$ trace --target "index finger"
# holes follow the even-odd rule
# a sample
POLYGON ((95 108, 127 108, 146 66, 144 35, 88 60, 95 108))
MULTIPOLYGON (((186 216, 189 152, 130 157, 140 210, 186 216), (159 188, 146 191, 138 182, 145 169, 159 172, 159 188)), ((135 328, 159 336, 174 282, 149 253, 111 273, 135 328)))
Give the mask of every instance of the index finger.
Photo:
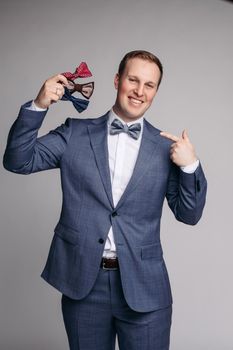
POLYGON ((54 76, 51 78, 57 82, 57 83, 61 83, 65 85, 66 86, 70 85, 69 84, 67 79, 64 75, 60 74, 58 74, 54 76))
POLYGON ((179 141, 179 137, 178 137, 167 132, 160 132, 160 135, 175 142, 179 141))

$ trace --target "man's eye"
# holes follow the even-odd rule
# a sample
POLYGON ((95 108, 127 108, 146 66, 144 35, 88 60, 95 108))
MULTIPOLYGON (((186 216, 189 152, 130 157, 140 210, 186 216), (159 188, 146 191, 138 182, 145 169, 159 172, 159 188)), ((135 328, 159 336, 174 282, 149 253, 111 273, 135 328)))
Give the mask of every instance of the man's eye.
POLYGON ((129 77, 129 81, 134 82, 136 82, 136 79, 130 78, 129 77))

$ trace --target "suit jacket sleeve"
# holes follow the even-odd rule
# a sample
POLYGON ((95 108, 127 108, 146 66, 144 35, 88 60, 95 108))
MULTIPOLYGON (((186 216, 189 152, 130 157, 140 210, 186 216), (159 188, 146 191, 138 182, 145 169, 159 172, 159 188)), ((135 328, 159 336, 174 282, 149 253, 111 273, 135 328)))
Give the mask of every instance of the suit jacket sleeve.
POLYGON ((207 182, 201 165, 200 163, 198 167, 194 173, 190 174, 185 173, 178 167, 173 164, 171 170, 168 182, 166 197, 168 202, 169 206, 175 215, 176 219, 187 224, 194 225, 199 221, 202 215, 203 209, 205 204, 207 187, 207 182))
POLYGON ((32 111, 24 107, 30 106, 31 102, 29 102, 21 107, 18 117, 12 126, 9 133, 7 144, 3 160, 3 164, 6 169, 13 172, 23 174, 27 174, 49 169, 58 168, 62 156, 66 148, 66 146, 71 134, 71 127, 72 119, 68 118, 65 123, 54 130, 50 131, 47 135, 37 138, 39 128, 40 128, 45 117, 47 111, 43 112, 32 111))

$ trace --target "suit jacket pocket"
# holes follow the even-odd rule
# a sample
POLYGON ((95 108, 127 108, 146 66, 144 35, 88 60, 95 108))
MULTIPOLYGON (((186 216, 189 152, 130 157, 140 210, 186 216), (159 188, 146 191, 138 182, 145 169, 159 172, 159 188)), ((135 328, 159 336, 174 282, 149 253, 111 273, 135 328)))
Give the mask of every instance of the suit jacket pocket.
POLYGON ((156 243, 154 244, 146 245, 142 247, 141 248, 141 258, 144 259, 154 259, 161 260, 163 255, 163 253, 162 248, 160 243, 156 243))
POLYGON ((55 229, 55 233, 53 263, 53 272, 58 278, 66 283, 71 283, 77 274, 78 271, 79 261, 80 242, 81 238, 79 231, 73 229, 60 223, 59 222, 55 229))
POLYGON ((73 245, 75 245, 79 244, 80 239, 80 235, 79 231, 76 230, 64 225, 60 223, 58 223, 55 229, 55 235, 62 239, 63 240, 73 245))

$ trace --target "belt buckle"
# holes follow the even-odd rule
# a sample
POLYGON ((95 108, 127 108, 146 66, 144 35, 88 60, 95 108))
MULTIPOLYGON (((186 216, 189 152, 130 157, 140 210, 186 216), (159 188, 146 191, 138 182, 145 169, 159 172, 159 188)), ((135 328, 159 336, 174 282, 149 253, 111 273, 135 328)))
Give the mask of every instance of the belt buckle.
POLYGON ((103 262, 102 269, 105 270, 118 270, 118 267, 112 268, 105 267, 105 262, 103 262))

